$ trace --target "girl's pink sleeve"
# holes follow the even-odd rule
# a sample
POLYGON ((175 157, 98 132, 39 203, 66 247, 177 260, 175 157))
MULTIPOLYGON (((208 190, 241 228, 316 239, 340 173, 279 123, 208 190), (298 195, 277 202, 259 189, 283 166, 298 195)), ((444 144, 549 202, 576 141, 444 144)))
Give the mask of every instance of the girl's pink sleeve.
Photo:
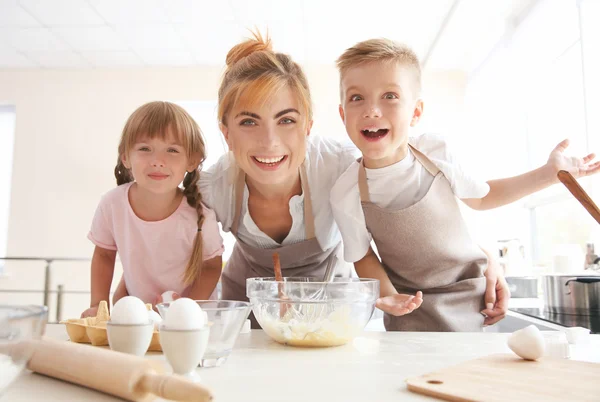
POLYGON ((220 233, 218 224, 216 220, 216 216, 213 210, 207 208, 203 205, 204 222, 202 226, 203 254, 204 260, 208 260, 218 256, 222 255, 224 251, 223 240, 220 233))
POLYGON ((113 233, 112 220, 107 216, 106 211, 105 198, 103 198, 97 208, 93 219, 91 228, 87 236, 90 241, 99 247, 110 250, 117 250, 117 248, 113 233))

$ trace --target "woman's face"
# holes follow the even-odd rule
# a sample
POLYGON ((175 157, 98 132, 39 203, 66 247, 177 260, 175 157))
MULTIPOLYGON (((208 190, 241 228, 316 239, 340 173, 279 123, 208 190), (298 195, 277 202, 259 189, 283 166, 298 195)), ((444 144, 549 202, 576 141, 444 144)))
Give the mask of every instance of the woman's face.
POLYGON ((298 169, 305 159, 307 137, 313 122, 307 122, 306 111, 302 110, 295 94, 290 88, 285 87, 274 95, 262 106, 234 108, 227 117, 226 126, 221 124, 221 129, 234 156, 238 165, 253 182, 269 185, 282 184, 298 176, 298 169))

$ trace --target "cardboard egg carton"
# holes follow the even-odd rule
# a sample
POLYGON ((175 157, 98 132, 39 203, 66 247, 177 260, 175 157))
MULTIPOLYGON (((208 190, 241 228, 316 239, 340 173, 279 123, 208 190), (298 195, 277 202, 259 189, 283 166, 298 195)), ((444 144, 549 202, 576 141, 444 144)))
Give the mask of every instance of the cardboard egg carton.
MULTIPOLYGON (((110 318, 107 302, 102 300, 99 305, 96 317, 89 317, 77 319, 69 319, 59 322, 65 325, 69 337, 72 342, 81 343, 89 343, 95 346, 109 346, 106 325, 110 318)), ((149 347, 147 351, 162 351, 160 343, 159 332, 155 330, 149 347)), ((145 304, 148 310, 152 309, 152 304, 145 304)))

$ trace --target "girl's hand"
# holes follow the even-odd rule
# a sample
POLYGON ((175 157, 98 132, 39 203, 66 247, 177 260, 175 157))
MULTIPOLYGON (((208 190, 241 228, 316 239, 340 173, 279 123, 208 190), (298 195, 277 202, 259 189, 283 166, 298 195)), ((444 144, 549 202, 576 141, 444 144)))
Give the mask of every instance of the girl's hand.
POLYGON ((170 302, 176 300, 181 297, 178 293, 170 291, 167 291, 157 297, 154 304, 155 306, 160 303, 166 302, 170 302))
POLYGON ((379 298, 376 303, 376 307, 385 312, 386 313, 396 316, 400 316, 408 314, 420 307, 423 301, 423 295, 421 291, 417 291, 416 295, 398 294, 379 298))
POLYGON ((98 308, 98 306, 94 306, 96 307, 91 307, 86 310, 81 314, 81 318, 92 317, 96 317, 98 308))
POLYGON ((556 146, 551 152, 546 165, 551 169, 553 176, 553 180, 557 180, 556 175, 560 170, 564 170, 568 172, 576 178, 587 176, 600 172, 600 161, 591 163, 595 158, 595 154, 592 153, 582 158, 571 156, 566 156, 564 153, 569 145, 569 140, 565 139, 556 146))

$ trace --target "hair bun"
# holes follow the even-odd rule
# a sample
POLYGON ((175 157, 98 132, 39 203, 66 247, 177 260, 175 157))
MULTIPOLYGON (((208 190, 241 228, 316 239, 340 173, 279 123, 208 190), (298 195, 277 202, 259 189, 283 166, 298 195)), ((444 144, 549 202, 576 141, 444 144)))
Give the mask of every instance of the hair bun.
POLYGON ((228 68, 232 67, 234 64, 253 53, 263 51, 272 51, 271 39, 266 35, 264 39, 258 30, 257 32, 252 32, 253 38, 248 39, 234 46, 228 53, 226 59, 226 64, 228 68))

